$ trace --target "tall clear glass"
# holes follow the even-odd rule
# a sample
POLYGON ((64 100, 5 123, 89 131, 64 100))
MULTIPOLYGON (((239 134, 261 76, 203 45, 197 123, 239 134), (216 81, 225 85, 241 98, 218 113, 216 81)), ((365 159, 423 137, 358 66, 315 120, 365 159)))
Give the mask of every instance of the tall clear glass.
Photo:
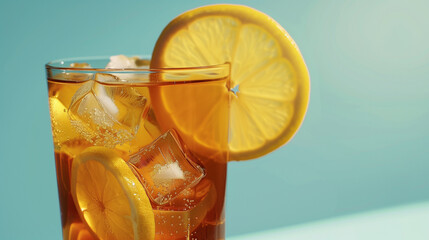
POLYGON ((150 60, 137 60, 140 68, 124 69, 106 69, 109 58, 83 58, 53 61, 46 65, 51 118, 61 215, 63 239, 142 239, 142 235, 136 236, 143 231, 154 232, 154 239, 224 239, 224 206, 227 162, 229 157, 228 144, 229 93, 229 64, 189 68, 149 69, 150 60), (151 213, 143 212, 127 206, 146 206, 139 202, 137 194, 147 195, 151 213), (123 181, 122 177, 133 186, 143 186, 144 192, 134 191, 111 182, 123 181), (119 159, 129 168, 111 167, 110 161, 120 164, 119 159), (127 199, 126 203, 112 204, 116 197, 127 199), (140 221, 134 219, 144 219, 145 225, 133 226, 140 221), (130 209, 131 213, 120 213, 124 208, 130 209), (109 211, 114 212, 115 218, 110 216, 109 211), (135 178, 129 178, 131 172, 135 178))

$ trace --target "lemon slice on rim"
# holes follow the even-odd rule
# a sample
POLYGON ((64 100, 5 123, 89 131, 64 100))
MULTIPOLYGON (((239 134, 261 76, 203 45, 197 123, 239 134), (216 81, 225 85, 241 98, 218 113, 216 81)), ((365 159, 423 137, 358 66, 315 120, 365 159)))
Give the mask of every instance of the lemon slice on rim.
POLYGON ((119 157, 114 150, 108 149, 101 147, 90 147, 75 158, 72 164, 71 191, 75 204, 81 218, 100 239, 128 239, 139 240, 154 239, 155 229, 154 216, 151 205, 144 189, 124 160, 119 157))
POLYGON ((226 88, 230 91, 222 90, 201 93, 190 91, 184 93, 170 91, 161 88, 150 93, 155 98, 154 103, 165 112, 159 120, 161 125, 173 125, 186 141, 205 142, 204 147, 218 147, 214 142, 224 136, 211 129, 220 129, 216 119, 229 112, 229 141, 228 146, 231 160, 244 160, 259 157, 276 149, 289 141, 299 128, 304 118, 309 100, 310 84, 308 71, 303 58, 296 44, 285 30, 269 16, 249 7, 238 5, 210 5, 185 12, 170 22, 159 37, 152 55, 151 67, 185 67, 214 65, 229 62, 231 66, 230 82, 226 88), (188 94, 200 95, 197 104, 202 109, 207 108, 211 111, 200 110, 204 113, 190 116, 184 114, 189 104, 182 100, 191 99, 188 94), (202 125, 201 131, 193 132, 189 131, 191 118, 202 125))

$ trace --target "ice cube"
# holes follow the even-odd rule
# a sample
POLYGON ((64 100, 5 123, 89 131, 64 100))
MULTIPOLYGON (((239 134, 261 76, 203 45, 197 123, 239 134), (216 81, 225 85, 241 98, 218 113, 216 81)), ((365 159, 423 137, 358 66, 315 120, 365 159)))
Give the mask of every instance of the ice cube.
POLYGON ((137 173, 149 196, 156 204, 161 205, 168 203, 186 189, 195 186, 204 176, 204 168, 193 161, 184 153, 183 149, 180 145, 177 135, 174 130, 169 130, 147 146, 141 149, 136 153, 130 156, 129 162, 137 173))
MULTIPOLYGON (((141 59, 137 57, 128 57, 124 55, 117 55, 115 56, 111 56, 109 62, 106 66, 106 69, 134 69, 138 68, 143 69, 147 69, 150 63, 148 60, 141 59)), ((141 82, 149 80, 149 74, 143 72, 139 73, 131 71, 126 71, 122 72, 118 71, 113 74, 118 77, 125 82, 141 82)))
POLYGON ((106 69, 107 68, 124 69, 125 68, 137 68, 137 66, 136 61, 140 58, 136 57, 128 57, 124 55, 117 55, 115 56, 111 56, 110 59, 109 63, 106 65, 106 69))
POLYGON ((111 58, 109 62, 106 66, 106 68, 124 69, 125 68, 147 68, 150 64, 150 60, 142 59, 138 57, 134 56, 135 57, 128 57, 124 55, 117 55, 109 57, 111 58))
POLYGON ((164 205, 156 206, 155 209, 162 210, 185 211, 191 210, 198 204, 202 201, 211 189, 212 184, 208 179, 204 178, 194 186, 185 189, 173 199, 164 205))
POLYGON ((149 134, 154 138, 161 135, 162 131, 161 130, 158 122, 156 118, 156 114, 154 112, 152 107, 150 107, 148 111, 146 120, 144 123, 144 127, 149 134))
POLYGON ((208 179, 204 178, 195 186, 191 188, 188 188, 166 205, 156 206, 153 210, 155 218, 155 233, 158 239, 181 239, 193 234, 191 233, 199 226, 206 216, 206 215, 213 207, 216 201, 216 193, 215 188, 208 179))
POLYGON ((97 73, 95 77, 96 82, 92 80, 85 83, 78 89, 72 99, 68 112, 72 124, 85 139, 95 145, 99 145, 112 148, 116 145, 131 141, 135 136, 140 126, 141 119, 146 115, 148 106, 147 99, 131 87, 118 86, 100 83, 99 81, 110 82, 116 79, 113 75, 97 73))

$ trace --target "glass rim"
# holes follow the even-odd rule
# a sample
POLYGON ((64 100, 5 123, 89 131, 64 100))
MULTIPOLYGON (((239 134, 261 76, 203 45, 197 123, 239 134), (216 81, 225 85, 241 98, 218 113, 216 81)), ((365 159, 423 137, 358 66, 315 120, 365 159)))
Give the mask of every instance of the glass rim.
MULTIPOLYGON (((175 71, 204 70, 230 68, 230 63, 228 62, 212 65, 198 66, 180 67, 150 68, 150 65, 146 68, 108 68, 94 67, 84 68, 80 67, 60 66, 54 66, 56 65, 63 64, 66 62, 77 62, 88 61, 105 60, 109 60, 110 56, 94 56, 90 57, 80 57, 66 58, 54 60, 47 63, 45 65, 46 70, 57 70, 79 72, 86 72, 84 73, 93 72, 97 72, 110 73, 108 72, 117 73, 141 73, 165 71, 169 72, 170 71, 175 72, 175 71)), ((134 57, 138 57, 143 60, 151 60, 151 57, 148 55, 131 55, 134 57)))

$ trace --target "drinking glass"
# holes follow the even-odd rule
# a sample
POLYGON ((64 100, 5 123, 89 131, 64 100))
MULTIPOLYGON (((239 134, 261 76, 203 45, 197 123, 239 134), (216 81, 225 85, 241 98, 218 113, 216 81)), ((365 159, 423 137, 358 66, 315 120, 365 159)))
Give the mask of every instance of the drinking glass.
MULTIPOLYGON (((142 186, 149 202, 152 214, 147 214, 144 219, 153 218, 154 227, 143 231, 154 231, 155 239, 224 239, 224 206, 227 162, 229 157, 228 146, 229 93, 229 64, 186 68, 150 69, 150 60, 135 59, 138 68, 106 68, 109 57, 57 60, 46 64, 50 111, 61 216, 63 239, 137 239, 135 232, 124 234, 105 224, 108 210, 114 211, 121 206, 112 204, 107 207, 109 191, 115 191, 117 187, 103 183, 105 177, 96 172, 115 158, 127 164, 128 169, 114 168, 108 170, 118 179, 131 172, 135 177, 130 184, 142 186), (102 153, 96 165, 83 160, 88 152, 102 153), (102 194, 97 193, 96 188, 103 186, 102 194), (82 191, 91 196, 84 197, 82 191)), ((124 195, 136 195, 125 190, 124 195)), ((136 210, 135 215, 143 214, 136 210)))

